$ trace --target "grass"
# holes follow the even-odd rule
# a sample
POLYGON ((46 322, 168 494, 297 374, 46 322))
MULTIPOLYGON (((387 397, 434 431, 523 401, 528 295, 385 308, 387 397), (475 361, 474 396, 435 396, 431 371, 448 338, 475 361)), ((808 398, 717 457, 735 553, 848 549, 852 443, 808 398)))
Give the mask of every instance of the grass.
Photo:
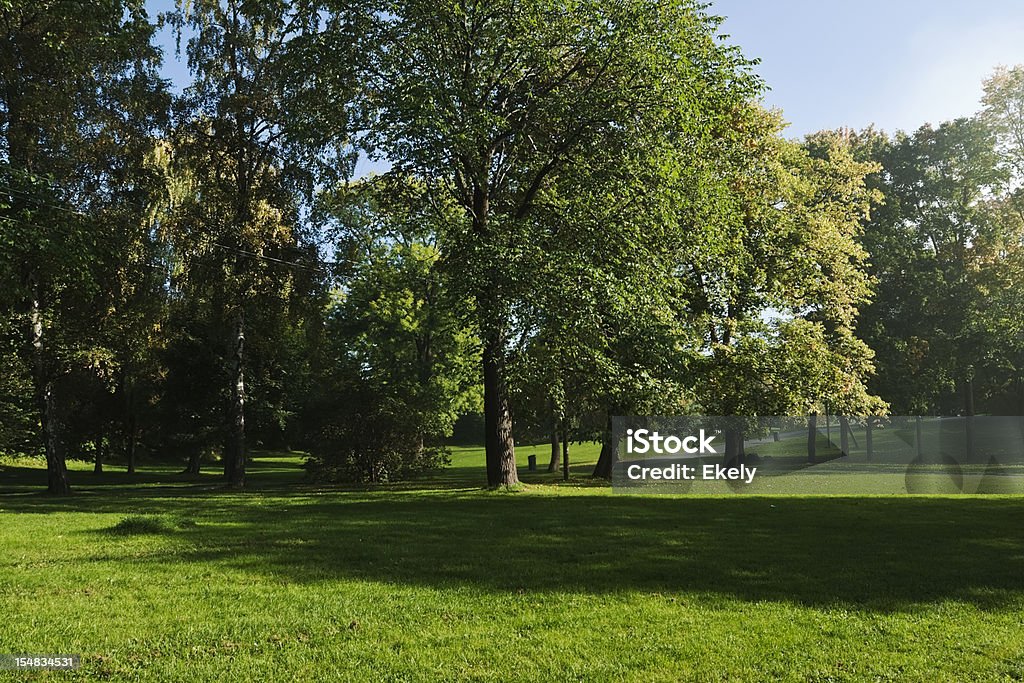
MULTIPOLYGON (((574 448, 578 463, 569 484, 543 472, 522 475, 528 486, 520 493, 482 491, 482 451, 458 448, 449 469, 411 484, 364 491, 305 485, 298 456, 261 453, 252 464, 249 492, 223 491, 213 473, 188 481, 168 467, 143 467, 136 477, 75 471, 76 496, 60 500, 36 494, 42 480, 38 461, 5 461, 0 477, 0 653, 81 653, 83 666, 76 672, 0 672, 2 680, 287 681, 291 680, 938 681, 1024 681, 1024 507, 1017 497, 734 497, 616 496, 584 479, 598 453, 593 446, 574 448)), ((543 470, 547 448, 535 448, 543 470)), ((519 448, 523 468, 532 448, 519 448)))
POLYGON ((129 515, 121 520, 110 529, 111 533, 124 535, 143 534, 158 534, 172 532, 180 528, 187 528, 197 525, 193 520, 182 518, 176 518, 160 515, 129 515))

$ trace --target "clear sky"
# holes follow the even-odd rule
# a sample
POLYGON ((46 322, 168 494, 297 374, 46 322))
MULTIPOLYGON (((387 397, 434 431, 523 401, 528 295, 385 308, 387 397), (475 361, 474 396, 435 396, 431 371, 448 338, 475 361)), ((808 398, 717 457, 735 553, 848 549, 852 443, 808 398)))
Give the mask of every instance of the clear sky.
POLYGON ((722 29, 748 56, 762 59, 756 69, 771 89, 765 103, 782 109, 791 126, 786 135, 799 136, 825 128, 845 126, 860 128, 872 123, 888 131, 913 130, 921 125, 973 114, 980 108, 981 82, 998 65, 1024 64, 1024 0, 713 0, 711 13, 727 17, 722 29))
MULTIPOLYGON (((799 136, 822 129, 844 126, 860 128, 872 123, 888 131, 913 130, 926 122, 934 123, 974 113, 978 109, 982 80, 998 65, 1024 63, 1024 0, 712 0, 711 12, 726 17, 723 29, 748 57, 762 59, 756 69, 771 89, 765 103, 782 109, 791 126, 786 135, 799 136)), ((158 36, 165 49, 165 75, 179 84, 187 80, 187 69, 175 61, 173 39, 168 30, 158 36)), ((151 14, 173 8, 173 0, 146 0, 151 14)))

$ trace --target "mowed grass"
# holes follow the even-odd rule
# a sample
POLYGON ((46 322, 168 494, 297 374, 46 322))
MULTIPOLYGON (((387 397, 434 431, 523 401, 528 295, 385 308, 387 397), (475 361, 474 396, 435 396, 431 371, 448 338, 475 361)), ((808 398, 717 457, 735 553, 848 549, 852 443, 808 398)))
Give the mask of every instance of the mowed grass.
POLYGON ((533 451, 545 470, 548 450, 518 448, 527 484, 521 492, 484 491, 481 449, 458 449, 446 471, 402 486, 362 489, 306 485, 297 455, 260 454, 252 464, 249 492, 225 492, 212 472, 197 481, 183 479, 170 467, 144 467, 134 479, 117 470, 97 478, 88 471, 73 471, 76 495, 66 501, 37 494, 42 473, 34 461, 7 462, 0 474, 0 653, 82 654, 82 668, 74 672, 0 672, 4 680, 285 681, 291 680, 960 681, 1021 681, 1024 672, 1024 500, 1013 497, 717 497, 617 496, 585 479, 598 452, 595 446, 575 446, 576 469, 567 485, 556 475, 525 473, 526 457, 533 451))

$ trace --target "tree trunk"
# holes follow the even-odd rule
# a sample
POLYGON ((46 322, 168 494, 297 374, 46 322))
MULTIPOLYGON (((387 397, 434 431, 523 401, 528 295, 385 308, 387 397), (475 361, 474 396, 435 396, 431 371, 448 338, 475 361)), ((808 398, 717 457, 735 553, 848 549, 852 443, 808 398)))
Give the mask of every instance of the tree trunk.
MULTIPOLYGON (((504 375, 505 345, 504 308, 500 293, 493 285, 496 277, 489 282, 483 282, 475 297, 484 344, 482 356, 484 388, 485 442, 488 487, 513 486, 519 484, 514 449, 513 424, 507 388, 504 375)), ((490 193, 486 182, 474 182, 471 201, 472 229, 477 238, 485 241, 489 239, 490 193)), ((490 168, 489 158, 482 167, 490 168)), ((495 272, 499 266, 494 264, 495 272)))
POLYGON ((559 435, 556 425, 553 425, 551 431, 550 436, 551 456, 547 470, 549 474, 557 471, 560 455, 559 435))
POLYGON ((871 415, 866 418, 865 430, 866 428, 866 458, 869 462, 873 457, 873 435, 874 419, 871 415))
POLYGON ((964 384, 964 403, 966 442, 966 459, 968 463, 973 462, 975 446, 975 422, 974 418, 975 412, 973 379, 967 379, 964 384))
POLYGON ((125 395, 125 458, 128 462, 128 474, 135 474, 135 458, 136 444, 138 440, 138 424, 135 418, 135 387, 126 376, 123 383, 125 395))
POLYGON ((44 403, 42 424, 46 446, 48 485, 48 493, 55 495, 69 495, 71 491, 67 471, 65 457, 60 445, 54 402, 52 382, 46 382, 44 390, 43 404, 44 403))
POLYGON ((817 419, 817 413, 812 413, 808 419, 807 450, 807 461, 812 464, 816 462, 817 419))
POLYGON ((136 470, 137 437, 135 421, 134 417, 130 417, 128 431, 126 438, 126 447, 127 473, 131 475, 135 474, 136 470))
POLYGON ((244 311, 240 308, 237 314, 231 363, 232 391, 230 432, 225 467, 225 474, 230 486, 236 488, 243 488, 245 484, 246 464, 245 405, 244 355, 245 325, 244 311))
MULTIPOLYGON (((49 494, 65 496, 71 493, 64 453, 59 440, 57 418, 53 395, 54 385, 51 369, 46 359, 42 313, 42 295, 38 271, 29 265, 27 280, 29 287, 29 313, 30 323, 29 338, 32 354, 34 403, 39 415, 41 433, 47 464, 47 489, 49 494)), ((31 116, 23 117, 21 98, 8 91, 6 117, 7 159, 10 167, 32 173, 31 150, 38 138, 31 122, 31 116)), ((15 195, 13 208, 18 209, 23 202, 15 195)))
POLYGON ((103 464, 106 446, 102 437, 96 441, 96 450, 93 474, 103 474, 103 464))
POLYGON ((568 429, 563 421, 562 428, 562 455, 563 481, 568 481, 570 477, 569 444, 569 440, 568 429))
POLYGON ((233 444, 232 440, 233 436, 230 432, 224 442, 223 469, 223 476, 224 480, 229 482, 233 479, 236 462, 234 455, 233 444))
POLYGON ((504 351, 503 336, 493 332, 484 347, 483 356, 484 386, 485 440, 488 486, 494 488, 505 486, 513 486, 519 483, 515 460, 512 418, 507 388, 504 379, 504 351))
POLYGON ((30 277, 30 319, 31 325, 30 336, 33 358, 35 403, 40 417, 40 424, 47 464, 47 491, 53 495, 67 495, 71 492, 64 454, 60 444, 53 392, 54 386, 45 357, 40 288, 36 274, 32 273, 30 277))
POLYGON ((184 474, 193 475, 199 475, 201 470, 201 457, 202 451, 200 447, 195 446, 189 454, 188 462, 184 474))
POLYGON ((740 433, 736 428, 729 427, 725 429, 725 446, 724 459, 726 464, 730 466, 738 465, 742 463, 742 442, 740 437, 740 433))
POLYGON ((850 455, 849 444, 850 428, 848 416, 839 416, 840 438, 840 448, 843 457, 850 455))
POLYGON ((609 480, 612 478, 616 454, 615 451, 616 444, 614 439, 612 419, 612 410, 609 410, 602 440, 602 446, 598 461, 596 465, 592 476, 609 480))

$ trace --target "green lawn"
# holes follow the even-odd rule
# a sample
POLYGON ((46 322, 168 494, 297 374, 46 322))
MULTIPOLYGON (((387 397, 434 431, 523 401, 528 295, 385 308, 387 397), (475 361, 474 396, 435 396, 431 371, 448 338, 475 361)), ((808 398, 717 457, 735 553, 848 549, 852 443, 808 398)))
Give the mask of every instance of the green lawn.
MULTIPOLYGON (((81 671, 57 673, 0 672, 4 680, 284 681, 289 680, 973 681, 1024 681, 1024 499, 1011 497, 738 497, 615 496, 586 480, 597 447, 580 445, 572 481, 563 485, 554 474, 523 474, 528 486, 516 493, 482 491, 482 451, 460 448, 447 471, 411 484, 374 490, 315 487, 303 483, 299 457, 263 454, 253 462, 249 493, 222 491, 213 473, 196 482, 185 481, 169 467, 143 467, 138 476, 73 471, 76 495, 64 501, 37 494, 42 474, 35 461, 7 461, 0 474, 0 653, 77 653, 84 656, 81 671)), ((521 464, 532 451, 546 467, 548 447, 518 448, 521 464)))

